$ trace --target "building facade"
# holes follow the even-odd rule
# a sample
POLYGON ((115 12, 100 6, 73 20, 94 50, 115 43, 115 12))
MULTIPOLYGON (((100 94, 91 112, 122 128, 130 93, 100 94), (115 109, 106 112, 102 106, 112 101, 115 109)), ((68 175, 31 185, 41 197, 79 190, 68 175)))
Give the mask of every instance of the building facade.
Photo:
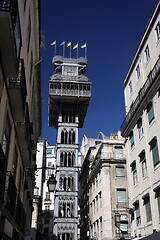
POLYGON ((35 162, 36 144, 37 138, 40 134, 41 130, 41 100, 40 95, 39 60, 40 60, 39 53, 40 42, 39 39, 39 1, 5 0, 0 2, 0 78, 0 239, 23 239, 30 236, 31 220, 31 216, 33 209, 32 198, 33 200, 34 176, 33 166, 35 162))
MULTIPOLYGON (((160 2, 158 1, 142 37, 134 56, 124 81, 124 90, 126 110, 126 118, 121 127, 122 135, 126 140, 126 158, 127 156, 130 207, 133 208, 134 212, 132 216, 132 239, 139 239, 145 236, 152 236, 152 233, 160 232, 160 225, 159 221, 160 217, 160 155, 160 108, 159 110, 160 102, 160 24, 160 2)), ((157 233, 157 240, 159 235, 159 233, 157 233)))
POLYGON ((55 194, 54 230, 54 234, 58 240, 77 240, 78 216, 78 168, 79 170, 78 161, 78 128, 82 128, 91 94, 91 84, 85 74, 85 70, 87 66, 87 60, 84 58, 72 59, 64 58, 61 56, 55 56, 53 59, 54 73, 49 82, 49 125, 57 128, 56 153, 57 168, 56 173, 57 184, 55 194))
POLYGON ((38 240, 42 238, 42 220, 41 222, 42 211, 43 191, 43 185, 45 181, 46 177, 46 153, 46 139, 40 138, 38 139, 37 148, 36 158, 35 173, 35 182, 33 200, 33 204, 34 212, 33 210, 32 215, 31 234, 32 240, 38 240))
POLYGON ((41 221, 42 223, 42 233, 43 239, 52 240, 53 240, 53 230, 54 212, 54 194, 53 192, 49 192, 47 184, 48 179, 50 178, 52 174, 55 176, 56 159, 56 155, 55 146, 51 146, 47 141, 46 150, 46 174, 45 181, 43 184, 43 190, 42 209, 41 221))
POLYGON ((88 239, 102 240, 130 239, 130 230, 129 221, 130 217, 128 203, 128 195, 127 180, 126 163, 124 147, 124 140, 121 136, 120 132, 116 133, 112 133, 108 138, 103 133, 99 133, 98 139, 91 139, 84 136, 82 143, 81 150, 83 161, 80 178, 80 221, 81 239, 87 240, 88 239))

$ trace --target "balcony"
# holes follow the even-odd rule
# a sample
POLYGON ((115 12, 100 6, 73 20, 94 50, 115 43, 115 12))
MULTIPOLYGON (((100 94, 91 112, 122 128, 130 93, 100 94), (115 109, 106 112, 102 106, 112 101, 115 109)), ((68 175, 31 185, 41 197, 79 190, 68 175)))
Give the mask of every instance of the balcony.
POLYGON ((18 73, 18 77, 16 78, 9 78, 9 89, 8 89, 10 101, 11 107, 15 122, 19 122, 23 121, 25 112, 25 104, 27 92, 26 87, 26 81, 25 76, 24 63, 23 59, 19 59, 18 73))
MULTIPOLYGON (((148 76, 146 81, 143 86, 140 90, 137 97, 133 103, 132 106, 129 111, 124 121, 121 126, 122 137, 123 136, 125 136, 130 133, 125 133, 128 126, 132 119, 133 115, 135 116, 135 114, 140 107, 144 101, 144 99, 147 99, 147 96, 150 92, 153 96, 153 84, 156 91, 159 87, 159 80, 160 82, 158 75, 159 77, 160 67, 160 56, 159 58, 155 64, 153 68, 148 76)), ((131 129, 135 126, 133 126, 129 129, 131 129)), ((150 97, 151 98, 154 96, 150 97)), ((138 119, 137 120, 138 122, 138 119)))
POLYGON ((0 30, 1 28, 0 35, 0 49, 2 60, 2 64, 5 75, 5 76, 10 78, 13 77, 17 77, 17 57, 18 59, 21 43, 20 30, 20 26, 18 14, 18 9, 17 0, 0 0, 0 30))
POLYGON ((66 83, 54 82, 54 83, 50 81, 49 86, 49 95, 53 98, 57 99, 63 97, 79 97, 77 98, 85 97, 90 98, 91 96, 91 84, 87 83, 88 84, 74 83, 66 83))
POLYGON ((30 167, 31 155, 31 139, 30 126, 29 113, 28 109, 28 105, 26 102, 25 106, 25 110, 24 117, 23 121, 17 122, 16 123, 17 135, 20 146, 22 158, 23 160, 24 166, 26 169, 29 165, 30 167))
POLYGON ((3 154, 3 150, 1 144, 0 145, 0 198, 3 202, 4 198, 5 186, 6 172, 7 168, 7 164, 4 153, 3 154))
POLYGON ((16 201, 17 191, 15 183, 11 172, 7 172, 6 177, 5 194, 4 198, 4 202, 5 208, 9 211, 13 218, 14 218, 15 214, 16 206, 16 201))

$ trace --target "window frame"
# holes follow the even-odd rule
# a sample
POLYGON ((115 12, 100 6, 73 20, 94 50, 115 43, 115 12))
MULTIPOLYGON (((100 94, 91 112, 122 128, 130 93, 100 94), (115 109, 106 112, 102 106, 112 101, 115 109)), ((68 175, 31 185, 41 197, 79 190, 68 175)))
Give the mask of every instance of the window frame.
POLYGON ((160 22, 159 20, 155 28, 156 37, 157 39, 156 38, 157 42, 160 40, 160 22))
POLYGON ((124 178, 126 175, 125 167, 121 165, 121 166, 116 165, 115 168, 115 174, 116 178, 124 178), (118 169, 123 169, 121 173, 122 174, 117 174, 117 169, 120 170, 118 169))
POLYGON ((151 57, 150 52, 149 45, 147 43, 145 50, 144 49, 145 59, 145 60, 146 65, 149 61, 151 57))
POLYGON ((148 121, 149 125, 152 123, 155 118, 154 111, 153 102, 151 102, 153 101, 149 102, 146 108, 148 117, 148 121))
POLYGON ((117 188, 116 191, 116 195, 117 203, 118 203, 122 204, 127 203, 127 193, 126 188, 117 188), (121 195, 123 191, 123 196, 118 195, 120 194, 121 191, 121 195), (124 200, 120 200, 121 196, 124 200))

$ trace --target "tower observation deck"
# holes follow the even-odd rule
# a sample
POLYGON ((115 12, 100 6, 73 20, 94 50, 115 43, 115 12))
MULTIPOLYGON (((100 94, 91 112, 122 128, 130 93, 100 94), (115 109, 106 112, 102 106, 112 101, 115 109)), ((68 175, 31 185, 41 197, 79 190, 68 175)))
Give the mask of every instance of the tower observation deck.
POLYGON ((64 58, 61 56, 55 56, 52 61, 54 68, 54 73, 49 82, 49 126, 54 126, 57 130, 56 149, 57 147, 56 156, 57 161, 56 172, 56 176, 57 184, 55 192, 54 233, 54 234, 58 240, 77 240, 78 216, 78 144, 78 128, 82 128, 91 95, 91 84, 85 75, 85 71, 87 67, 87 59, 82 57, 77 59, 71 58, 64 58))

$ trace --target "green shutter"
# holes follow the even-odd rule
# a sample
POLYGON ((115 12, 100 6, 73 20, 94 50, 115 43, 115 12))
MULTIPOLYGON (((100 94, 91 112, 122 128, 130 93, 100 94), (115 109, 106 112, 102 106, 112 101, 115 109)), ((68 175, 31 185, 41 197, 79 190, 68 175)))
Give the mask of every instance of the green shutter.
POLYGON ((153 104, 151 103, 150 103, 147 108, 148 118, 149 123, 151 123, 154 118, 153 104))
POLYGON ((156 165, 159 161, 159 154, 158 149, 157 142, 156 142, 153 147, 152 150, 153 164, 156 165))
POLYGON ((134 144, 134 136, 132 131, 130 134, 130 142, 131 148, 134 144))

